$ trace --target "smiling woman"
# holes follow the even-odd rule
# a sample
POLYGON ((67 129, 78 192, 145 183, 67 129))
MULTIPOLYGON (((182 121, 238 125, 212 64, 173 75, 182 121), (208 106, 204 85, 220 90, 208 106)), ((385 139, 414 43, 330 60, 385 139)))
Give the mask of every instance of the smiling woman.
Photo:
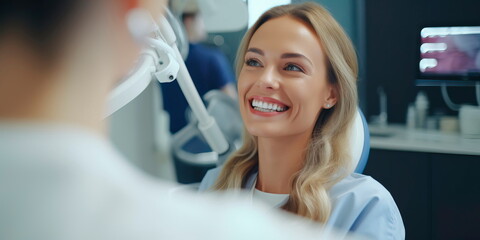
POLYGON ((290 141, 299 140, 305 142, 310 136, 316 120, 322 108, 326 108, 326 104, 334 105, 336 101, 336 94, 332 85, 328 83, 324 52, 321 47, 320 41, 315 32, 307 25, 291 16, 281 16, 265 23, 258 29, 252 37, 244 57, 245 62, 239 75, 238 87, 240 96, 244 98, 245 104, 240 106, 245 123, 249 133, 255 136, 281 136, 288 137, 290 141), (254 99, 261 102, 263 107, 267 107, 271 104, 280 103, 286 110, 276 114, 264 115, 265 108, 252 109, 251 104, 254 99), (259 117, 257 116, 275 116, 277 119, 259 117), (246 109, 252 110, 247 113, 246 109))
POLYGON ((253 202, 262 201, 296 214, 347 231, 356 232, 375 239, 404 239, 405 233, 401 217, 393 198, 383 186, 370 177, 352 173, 353 169, 348 136, 357 108, 357 92, 356 88, 357 68, 356 54, 349 38, 328 11, 313 2, 297 5, 288 5, 272 8, 262 15, 246 34, 237 55, 237 73, 240 111, 246 128, 243 146, 220 168, 209 171, 201 185, 201 189, 223 190, 244 188, 251 191, 253 202))

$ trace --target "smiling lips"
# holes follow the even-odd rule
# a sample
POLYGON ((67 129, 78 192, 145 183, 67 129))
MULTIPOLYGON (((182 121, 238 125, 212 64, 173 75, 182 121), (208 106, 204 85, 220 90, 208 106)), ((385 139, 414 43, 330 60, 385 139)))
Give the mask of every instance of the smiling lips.
POLYGON ((281 102, 275 99, 266 97, 262 97, 254 96, 256 97, 252 97, 249 101, 250 105, 250 109, 252 113, 263 116, 272 116, 280 114, 288 110, 289 108, 288 106, 281 102))

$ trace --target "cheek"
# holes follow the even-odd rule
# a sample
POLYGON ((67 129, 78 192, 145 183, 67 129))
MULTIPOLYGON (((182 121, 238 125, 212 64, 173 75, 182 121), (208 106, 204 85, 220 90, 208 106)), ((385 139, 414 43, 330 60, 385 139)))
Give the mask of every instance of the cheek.
MULTIPOLYGON (((108 19, 111 19, 109 33, 109 38, 108 45, 110 46, 111 54, 111 61, 116 72, 117 76, 124 77, 134 66, 135 60, 138 58, 141 47, 140 44, 136 43, 133 36, 128 28, 126 19, 126 15, 130 9, 127 9, 127 6, 121 4, 120 6, 112 6, 111 14, 108 19)), ((135 1, 130 1, 135 3, 140 4, 142 3, 135 1)))
POLYGON ((112 38, 111 43, 114 47, 113 51, 114 51, 115 58, 114 60, 119 74, 124 75, 128 73, 131 68, 133 68, 135 60, 138 58, 141 49, 140 45, 135 42, 132 36, 125 23, 123 16, 120 16, 112 32, 112 38))
POLYGON ((123 78, 132 69, 140 51, 140 46, 136 44, 127 27, 125 16, 125 10, 120 8, 121 7, 112 3, 106 5, 100 17, 102 21, 93 22, 89 27, 89 29, 95 29, 99 34, 92 34, 91 37, 97 39, 91 47, 95 47, 95 54, 97 57, 96 61, 100 61, 99 67, 104 68, 112 79, 111 85, 123 78))
POLYGON ((309 97, 311 98, 306 98, 302 100, 303 105, 300 109, 298 120, 302 121, 305 125, 309 126, 315 122, 320 112, 322 107, 321 105, 321 101, 319 97, 309 97))
POLYGON ((321 110, 324 101, 326 92, 324 88, 318 84, 305 84, 301 86, 291 87, 292 91, 290 93, 292 100, 296 103, 298 110, 298 115, 299 115, 296 119, 303 122, 303 124, 308 125, 314 124, 321 110))
POLYGON ((239 75, 237 84, 238 96, 238 100, 241 113, 243 116, 244 118, 244 111, 247 110, 245 104, 244 104, 246 100, 246 95, 249 89, 251 84, 246 80, 248 79, 246 75, 246 74, 241 71, 239 75))
POLYGON ((128 74, 131 69, 135 66, 135 61, 139 56, 139 55, 141 48, 130 39, 132 38, 125 38, 125 41, 121 42, 118 47, 120 49, 124 49, 121 51, 122 55, 117 58, 119 62, 118 61, 117 68, 118 74, 122 76, 122 77, 128 74))
POLYGON ((239 101, 244 101, 245 99, 245 97, 249 89, 251 89, 252 86, 254 82, 253 80, 252 82, 253 76, 250 75, 252 74, 249 74, 242 70, 239 75, 238 80, 237 87, 239 95, 239 101))

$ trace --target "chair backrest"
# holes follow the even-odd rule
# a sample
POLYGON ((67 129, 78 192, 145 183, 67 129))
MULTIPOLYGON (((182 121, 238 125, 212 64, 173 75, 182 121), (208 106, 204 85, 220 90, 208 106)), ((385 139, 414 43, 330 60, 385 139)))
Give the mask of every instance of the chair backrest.
POLYGON ((368 125, 362 112, 359 108, 355 117, 354 124, 351 130, 350 145, 352 150, 351 154, 354 166, 356 166, 354 172, 358 173, 362 173, 367 163, 370 149, 370 137, 369 132, 368 125))

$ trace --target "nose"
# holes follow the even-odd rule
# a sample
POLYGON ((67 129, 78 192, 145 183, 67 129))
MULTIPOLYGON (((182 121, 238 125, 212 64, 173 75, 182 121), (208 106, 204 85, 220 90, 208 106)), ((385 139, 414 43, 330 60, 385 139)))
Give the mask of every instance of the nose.
POLYGON ((257 86, 263 89, 275 90, 279 88, 280 83, 279 82, 280 79, 278 74, 276 70, 272 67, 268 68, 264 68, 264 70, 260 76, 259 80, 257 82, 257 86))

